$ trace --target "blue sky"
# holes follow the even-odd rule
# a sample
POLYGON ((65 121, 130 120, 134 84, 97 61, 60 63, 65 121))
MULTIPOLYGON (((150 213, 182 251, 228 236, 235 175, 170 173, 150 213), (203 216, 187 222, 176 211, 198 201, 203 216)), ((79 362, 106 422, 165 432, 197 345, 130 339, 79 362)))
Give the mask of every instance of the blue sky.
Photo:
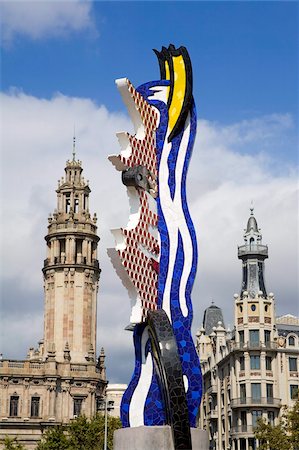
POLYGON ((296 125, 298 121, 298 2, 92 2, 73 0, 67 2, 21 1, 1 2, 2 16, 1 64, 2 140, 2 178, 1 199, 3 211, 1 242, 2 265, 1 294, 3 324, 2 351, 6 357, 24 358, 27 349, 42 337, 43 301, 41 267, 45 254, 44 238, 48 213, 54 211, 56 180, 63 175, 65 160, 70 156, 74 123, 76 128, 78 154, 92 189, 92 208, 100 218, 100 256, 102 271, 99 298, 98 345, 104 345, 109 356, 108 373, 112 381, 127 382, 131 373, 132 348, 129 334, 122 331, 129 318, 129 301, 106 256, 106 247, 114 245, 108 229, 125 225, 128 215, 127 198, 118 176, 107 161, 107 155, 119 151, 115 132, 132 128, 114 81, 127 75, 135 86, 160 77, 154 49, 170 43, 187 46, 192 60, 194 77, 194 93, 199 119, 198 132, 189 179, 189 201, 199 240, 199 270, 194 292, 194 329, 200 327, 204 309, 212 299, 225 310, 226 325, 233 322, 233 295, 240 287, 241 265, 236 256, 236 246, 243 243, 242 235, 249 213, 250 202, 254 200, 257 219, 270 255, 266 265, 266 284, 277 297, 277 313, 299 314, 298 261, 298 142, 296 125))
POLYGON ((194 94, 199 106, 199 117, 227 122, 249 117, 253 114, 268 114, 273 111, 295 113, 297 109, 296 85, 298 78, 297 58, 298 54, 298 4, 294 2, 97 2, 92 5, 91 18, 96 29, 85 30, 62 37, 29 39, 19 33, 10 45, 2 50, 2 89, 6 90, 11 86, 16 86, 33 95, 49 98, 58 91, 71 96, 90 97, 114 110, 122 107, 113 79, 128 74, 138 83, 160 77, 152 48, 158 48, 171 42, 177 45, 185 45, 191 54, 194 71, 194 94))

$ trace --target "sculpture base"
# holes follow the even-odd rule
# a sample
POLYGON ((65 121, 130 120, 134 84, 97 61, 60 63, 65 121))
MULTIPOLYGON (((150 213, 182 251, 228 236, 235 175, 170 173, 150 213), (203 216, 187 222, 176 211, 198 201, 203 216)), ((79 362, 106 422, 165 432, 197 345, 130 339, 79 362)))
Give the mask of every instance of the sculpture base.
MULTIPOLYGON (((125 428, 114 431, 114 443, 113 450, 170 450, 175 450, 172 437, 171 427, 166 425, 164 426, 143 426, 131 428, 125 428)), ((208 432, 197 428, 191 428, 192 446, 192 450, 208 450, 209 448, 208 432)), ((183 449, 187 450, 191 449, 183 449)))

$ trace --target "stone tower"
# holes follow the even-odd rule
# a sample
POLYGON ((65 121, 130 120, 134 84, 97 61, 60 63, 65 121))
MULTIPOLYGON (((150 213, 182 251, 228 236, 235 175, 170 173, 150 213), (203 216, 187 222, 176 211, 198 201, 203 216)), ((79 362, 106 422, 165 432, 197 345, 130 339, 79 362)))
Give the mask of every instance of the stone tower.
POLYGON ((57 195, 57 208, 49 218, 48 233, 45 238, 47 243, 47 257, 44 262, 43 272, 44 276, 45 303, 44 330, 44 354, 55 356, 57 362, 63 362, 67 356, 73 363, 86 363, 86 361, 94 361, 96 344, 96 316, 98 283, 100 274, 99 263, 97 257, 97 247, 99 239, 97 235, 96 214, 91 218, 89 210, 89 195, 91 191, 82 174, 83 169, 80 161, 75 159, 75 143, 74 141, 73 158, 66 162, 65 177, 58 182, 57 195))

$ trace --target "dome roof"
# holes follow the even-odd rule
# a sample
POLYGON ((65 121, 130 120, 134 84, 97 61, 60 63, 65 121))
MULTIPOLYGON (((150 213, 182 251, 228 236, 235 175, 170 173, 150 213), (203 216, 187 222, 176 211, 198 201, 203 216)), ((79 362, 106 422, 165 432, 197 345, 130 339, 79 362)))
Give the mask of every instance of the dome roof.
POLYGON ((249 232, 251 231, 249 230, 252 230, 256 232, 258 232, 258 227, 257 222, 254 216, 252 215, 251 215, 248 220, 247 225, 247 227, 246 231, 249 232))

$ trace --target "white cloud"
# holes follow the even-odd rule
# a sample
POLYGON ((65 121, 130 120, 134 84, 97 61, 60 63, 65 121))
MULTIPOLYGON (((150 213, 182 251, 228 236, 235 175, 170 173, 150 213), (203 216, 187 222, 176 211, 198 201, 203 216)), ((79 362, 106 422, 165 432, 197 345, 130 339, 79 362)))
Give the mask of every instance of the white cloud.
MULTIPOLYGON (((110 112, 103 106, 99 106, 88 99, 69 98, 59 94, 49 100, 38 99, 19 92, 1 94, 4 115, 2 121, 3 148, 2 163, 2 256, 3 314, 7 319, 3 326, 3 351, 6 357, 24 357, 28 347, 35 344, 41 336, 42 324, 28 334, 26 326, 28 314, 41 317, 43 309, 43 300, 41 268, 45 253, 44 236, 46 232, 48 214, 56 207, 56 182, 63 174, 65 160, 71 156, 73 124, 76 123, 77 155, 83 162, 84 176, 91 181, 91 212, 96 211, 99 219, 101 277, 98 304, 98 344, 105 347, 109 378, 114 381, 127 382, 133 366, 132 335, 122 329, 128 324, 130 310, 128 296, 114 272, 105 249, 114 245, 109 229, 126 224, 129 208, 126 194, 118 173, 107 160, 107 155, 119 152, 115 131, 132 130, 129 120, 124 114, 110 112)), ((193 294, 194 314, 194 329, 201 325, 204 308, 213 300, 224 309, 225 318, 232 326, 233 308, 233 294, 239 291, 241 280, 241 264, 237 257, 237 246, 243 243, 242 234, 248 218, 250 202, 254 200, 258 223, 262 230, 265 243, 269 245, 269 259, 266 263, 266 280, 268 289, 277 295, 277 312, 298 314, 298 284, 297 280, 298 260, 298 215, 297 207, 298 189, 296 176, 288 166, 276 161, 268 152, 257 151, 262 139, 264 149, 269 141, 278 140, 285 147, 293 122, 288 115, 273 115, 227 126, 199 120, 197 138, 189 173, 188 189, 191 214, 197 230, 199 246, 199 269, 193 294), (255 149, 253 154, 248 151, 248 144, 255 149), (279 164, 279 174, 272 168, 279 164)))
POLYGON ((93 22, 91 13, 92 3, 88 0, 53 0, 49 1, 41 0, 32 1, 22 0, 2 1, 0 5, 1 11, 1 18, 2 38, 5 45, 9 45, 16 36, 24 36, 35 40, 38 39, 56 36, 64 36, 71 32, 77 32, 83 30, 95 31, 95 27, 93 22))

